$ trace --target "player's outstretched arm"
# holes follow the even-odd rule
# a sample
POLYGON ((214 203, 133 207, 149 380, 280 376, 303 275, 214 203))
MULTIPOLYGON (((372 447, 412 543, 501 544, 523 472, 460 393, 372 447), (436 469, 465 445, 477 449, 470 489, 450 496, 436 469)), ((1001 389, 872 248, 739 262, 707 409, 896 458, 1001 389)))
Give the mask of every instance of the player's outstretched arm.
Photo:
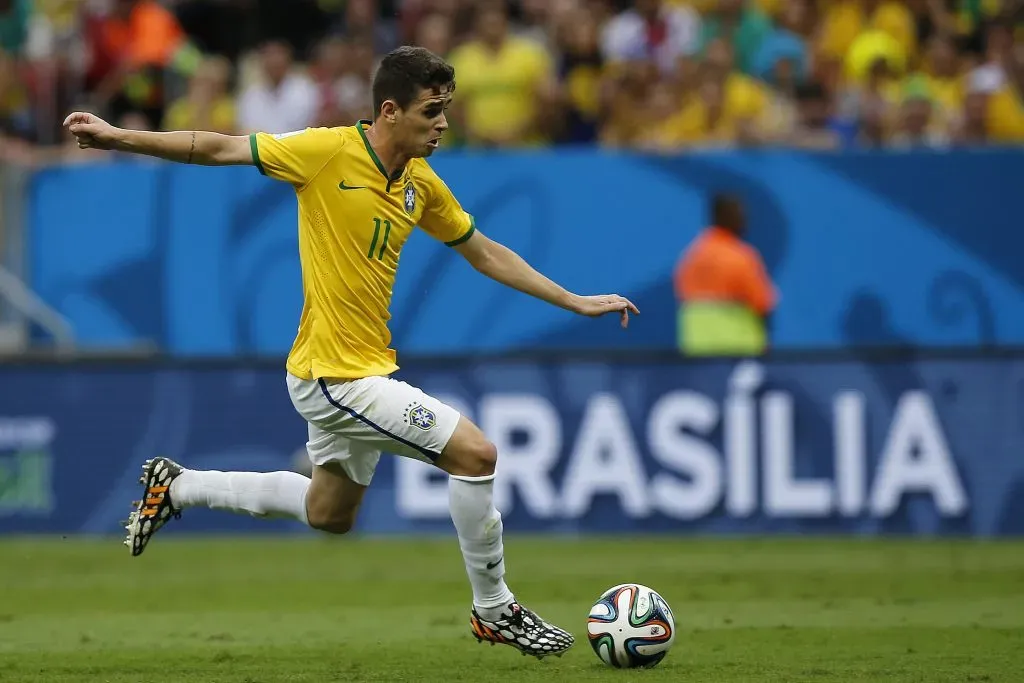
POLYGON ((610 313, 619 314, 622 327, 628 327, 629 313, 640 314, 635 305, 627 299, 616 294, 589 296, 581 296, 569 292, 531 267, 523 258, 507 247, 486 237, 476 230, 469 239, 453 247, 479 272, 503 284, 547 302, 578 314, 594 317, 610 313))
POLYGON ((232 136, 200 131, 180 131, 163 133, 116 128, 95 115, 76 111, 66 118, 64 125, 75 137, 80 148, 89 149, 114 150, 150 156, 177 162, 213 166, 253 164, 253 157, 248 138, 244 136, 232 136))

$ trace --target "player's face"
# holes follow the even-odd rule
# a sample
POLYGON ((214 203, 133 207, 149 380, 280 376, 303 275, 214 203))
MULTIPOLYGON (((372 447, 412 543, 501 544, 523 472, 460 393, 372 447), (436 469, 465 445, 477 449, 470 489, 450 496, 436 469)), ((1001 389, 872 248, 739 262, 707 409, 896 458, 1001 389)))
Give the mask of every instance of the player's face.
POLYGON ((452 91, 448 86, 434 89, 423 89, 419 95, 402 114, 398 128, 401 145, 412 158, 430 156, 439 145, 441 138, 448 128, 445 112, 452 99, 452 91))

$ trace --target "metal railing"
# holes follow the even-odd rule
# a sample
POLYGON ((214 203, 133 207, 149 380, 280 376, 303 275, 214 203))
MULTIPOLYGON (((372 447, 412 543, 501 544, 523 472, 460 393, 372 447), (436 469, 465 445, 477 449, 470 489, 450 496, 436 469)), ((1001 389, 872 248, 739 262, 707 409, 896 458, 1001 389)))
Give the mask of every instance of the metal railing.
POLYGON ((25 207, 32 170, 0 163, 0 352, 11 353, 28 350, 33 345, 32 325, 36 325, 52 339, 55 350, 62 352, 72 351, 75 347, 74 333, 70 323, 36 294, 26 283, 28 279, 25 207))

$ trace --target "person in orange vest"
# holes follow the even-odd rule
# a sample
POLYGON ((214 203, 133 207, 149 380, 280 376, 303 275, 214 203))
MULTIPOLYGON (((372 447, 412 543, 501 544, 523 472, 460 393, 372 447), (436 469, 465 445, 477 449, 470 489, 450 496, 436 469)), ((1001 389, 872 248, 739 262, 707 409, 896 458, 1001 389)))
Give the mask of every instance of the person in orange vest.
POLYGON ((677 321, 677 343, 682 354, 693 356, 750 356, 764 353, 768 345, 767 321, 776 305, 777 295, 760 255, 754 247, 742 239, 746 225, 743 205, 737 197, 716 194, 711 203, 712 225, 705 229, 688 247, 678 262, 674 274, 674 289, 679 306, 677 321))

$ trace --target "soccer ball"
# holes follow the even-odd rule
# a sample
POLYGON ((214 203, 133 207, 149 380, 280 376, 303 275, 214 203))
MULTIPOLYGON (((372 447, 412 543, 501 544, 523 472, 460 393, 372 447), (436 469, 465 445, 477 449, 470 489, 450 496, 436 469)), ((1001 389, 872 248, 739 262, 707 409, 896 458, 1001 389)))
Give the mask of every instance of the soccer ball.
POLYGON ((589 641, 596 654, 607 665, 618 668, 648 668, 657 665, 666 655, 674 640, 675 632, 674 618, 667 602, 655 590, 639 584, 623 584, 608 589, 591 608, 588 619, 588 631, 589 641))

